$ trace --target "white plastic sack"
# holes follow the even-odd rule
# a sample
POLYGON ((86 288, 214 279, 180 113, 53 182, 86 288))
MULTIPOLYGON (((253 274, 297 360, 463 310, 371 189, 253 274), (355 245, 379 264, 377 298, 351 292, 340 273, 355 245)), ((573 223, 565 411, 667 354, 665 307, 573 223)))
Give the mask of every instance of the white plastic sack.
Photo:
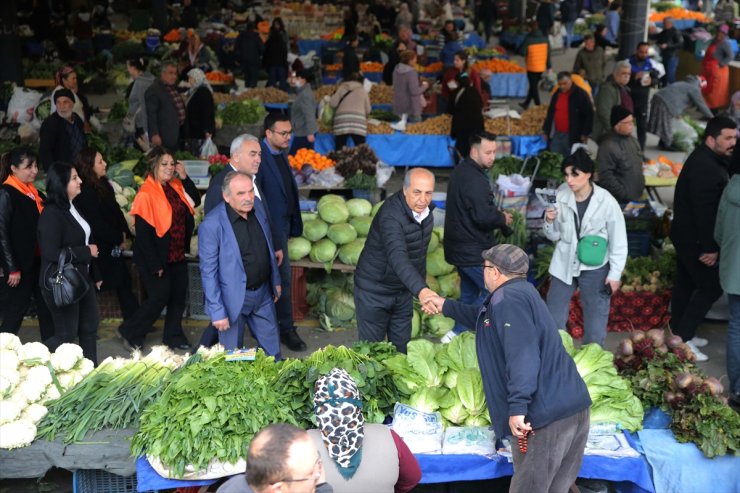
POLYGON ((395 168, 386 164, 379 160, 376 166, 376 185, 378 188, 382 188, 394 172, 395 168))
POLYGON ((673 145, 687 153, 692 151, 699 137, 695 129, 681 118, 677 119, 673 119, 673 145))
POLYGON ((308 180, 308 185, 313 185, 331 188, 340 185, 345 179, 337 173, 335 168, 331 167, 320 172, 311 174, 308 180))
POLYGON ((365 78, 363 82, 363 86, 364 90, 369 94, 372 89, 373 85, 375 85, 375 83, 365 78))
POLYGON ((7 113, 9 121, 15 123, 28 123, 34 118, 34 109, 41 99, 43 95, 39 92, 21 87, 15 87, 11 98, 8 105, 8 109, 7 113))
POLYGON ((497 179, 496 183, 500 194, 506 197, 516 197, 528 195, 531 184, 531 179, 528 177, 524 177, 519 174, 514 174, 512 175, 500 175, 497 179))
POLYGON ((402 438, 413 454, 440 454, 442 451, 442 443, 444 432, 440 414, 436 413, 431 414, 422 412, 407 405, 396 403, 394 408, 393 423, 393 430, 402 438))
POLYGON ((218 154, 218 149, 217 147, 209 136, 204 142, 200 149, 199 153, 201 158, 207 159, 211 156, 218 154))
POLYGON ((489 456, 495 455, 495 436, 494 432, 486 427, 449 427, 445 429, 445 435, 443 443, 443 454, 471 454, 489 456))

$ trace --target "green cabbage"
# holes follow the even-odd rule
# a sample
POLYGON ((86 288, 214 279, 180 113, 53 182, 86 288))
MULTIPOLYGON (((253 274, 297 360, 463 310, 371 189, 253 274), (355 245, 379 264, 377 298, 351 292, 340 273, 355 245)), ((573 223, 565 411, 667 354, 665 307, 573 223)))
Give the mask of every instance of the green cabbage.
POLYGON ((425 325, 427 329, 427 333, 432 336, 438 338, 444 335, 454 327, 455 323, 453 319, 445 317, 441 315, 436 315, 425 318, 425 325))
POLYGON ((301 259, 305 257, 310 254, 311 248, 311 242, 306 239, 302 237, 295 237, 288 240, 288 256, 291 261, 296 261, 301 259))
POLYGON ((421 316, 418 310, 414 309, 412 314, 411 331, 411 338, 414 339, 420 336, 421 330, 421 316))
POLYGON ((361 253, 364 247, 365 243, 364 239, 358 239, 340 247, 338 251, 338 257, 341 262, 348 265, 357 265, 361 253))
POLYGON ((370 216, 372 209, 372 204, 368 200, 359 198, 354 198, 347 201, 346 204, 350 214, 350 217, 355 217, 370 216))
POLYGON ((327 290, 326 310, 326 314, 332 319, 340 321, 348 321, 353 319, 355 315, 355 308, 354 299, 352 294, 339 289, 333 289, 328 291, 327 290))
POLYGON ((351 225, 347 223, 342 223, 338 224, 333 224, 328 228, 327 235, 328 239, 337 245, 344 245, 353 242, 357 237, 357 233, 351 225))
POLYGON ((325 237, 328 231, 328 224, 323 221, 319 219, 314 219, 304 223, 303 235, 308 241, 315 242, 325 237))
POLYGON ((427 255, 426 264, 426 270, 429 275, 436 277, 451 273, 454 269, 454 267, 446 262, 444 256, 444 251, 442 248, 438 248, 427 255))
POLYGON ((442 382, 442 377, 440 369, 435 360, 435 344, 425 339, 417 339, 409 342, 407 348, 407 355, 409 364, 424 380, 426 385, 434 387, 438 387, 442 382))
POLYGON ((437 226, 433 228, 433 233, 437 235, 439 241, 442 242, 444 238, 444 227, 440 226, 437 226))
POLYGON ((432 413, 443 407, 448 407, 454 404, 454 397, 446 389, 442 388, 426 387, 416 392, 408 398, 407 404, 420 411, 428 413, 432 413))
POLYGON ((349 211, 345 203, 335 200, 331 200, 318 205, 318 210, 320 218, 324 221, 330 224, 346 223, 349 218, 349 211))
POLYGON ((439 246, 439 239, 438 239, 436 234, 433 233, 430 238, 430 241, 428 246, 427 253, 428 254, 436 250, 439 246))
POLYGON ((560 329, 559 331, 562 341, 567 353, 572 357, 575 355, 576 351, 573 340, 569 333, 567 331, 560 329))
POLYGON ((460 401, 469 413, 471 415, 478 416, 486 411, 486 404, 481 373, 479 369, 471 368, 465 368, 458 373, 457 382, 454 390, 457 394, 460 401))
POLYGON ((308 222, 313 220, 318 219, 318 213, 314 212, 309 212, 303 211, 300 213, 302 221, 304 224, 308 222))
POLYGON ((460 277, 456 271, 440 277, 438 279, 440 291, 437 293, 446 298, 458 299, 460 295, 460 277))
POLYGON ((313 243, 310 253, 310 257, 311 261, 316 262, 324 263, 333 261, 336 254, 337 249, 336 245, 329 240, 325 238, 313 243))
POLYGON ((428 274, 426 276, 426 283, 428 288, 437 293, 441 292, 440 291, 440 286, 438 280, 434 277, 428 274))
POLYGON ((364 216, 362 217, 355 217, 350 219, 350 223, 355 229, 359 237, 367 237, 369 232, 372 221, 371 217, 364 216))

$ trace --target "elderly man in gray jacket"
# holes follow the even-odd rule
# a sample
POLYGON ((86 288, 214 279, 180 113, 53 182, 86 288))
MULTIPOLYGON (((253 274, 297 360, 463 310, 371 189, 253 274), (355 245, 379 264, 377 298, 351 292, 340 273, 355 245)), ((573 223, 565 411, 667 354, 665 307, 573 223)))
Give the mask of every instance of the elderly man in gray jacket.
POLYGON ((291 108, 291 122, 294 134, 293 140, 289 154, 293 155, 298 149, 305 148, 313 149, 315 140, 315 135, 318 131, 318 125, 316 115, 316 109, 317 107, 311 85, 314 80, 314 74, 309 70, 303 69, 292 76, 289 80, 290 85, 296 89, 296 97, 291 108))
POLYGON ((636 201, 641 198, 645 183, 642 171, 643 155, 638 142, 632 135, 634 123, 634 118, 631 112, 622 106, 613 106, 611 113, 610 121, 612 128, 609 133, 604 136, 600 143, 597 156, 598 166, 598 184, 609 192, 618 202, 622 206, 631 201, 636 201))

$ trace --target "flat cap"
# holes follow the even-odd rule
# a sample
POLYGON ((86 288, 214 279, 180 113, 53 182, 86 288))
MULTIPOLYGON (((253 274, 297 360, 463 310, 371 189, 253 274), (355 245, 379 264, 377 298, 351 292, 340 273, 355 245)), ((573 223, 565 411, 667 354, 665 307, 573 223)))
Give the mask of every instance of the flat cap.
POLYGON ((509 244, 499 244, 487 250, 484 250, 481 255, 484 260, 487 260, 500 269, 508 273, 526 275, 529 269, 529 257, 522 249, 517 246, 509 244))

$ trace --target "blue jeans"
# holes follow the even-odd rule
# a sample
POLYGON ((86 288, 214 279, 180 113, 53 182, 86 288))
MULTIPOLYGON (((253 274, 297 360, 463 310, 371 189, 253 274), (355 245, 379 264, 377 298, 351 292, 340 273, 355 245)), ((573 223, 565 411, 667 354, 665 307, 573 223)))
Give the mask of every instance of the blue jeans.
POLYGON ((665 67, 666 73, 665 77, 668 84, 674 83, 676 80, 676 73, 679 60, 677 55, 673 55, 675 56, 664 57, 663 60, 665 67))
POLYGON ((611 297, 603 292, 603 288, 609 269, 609 264, 597 269, 581 271, 579 277, 574 277, 571 284, 567 284, 555 277, 551 277, 551 283, 547 297, 547 306, 555 322, 558 329, 566 330, 571 297, 577 286, 580 291, 580 299, 583 312, 584 328, 584 337, 583 344, 595 342, 603 346, 606 336, 610 302, 611 297))
MULTIPOLYGON (((456 266, 461 279, 459 302, 472 305, 481 305, 486 297, 488 293, 484 283, 483 268, 481 264, 476 266, 456 266)), ((452 330, 457 334, 472 329, 456 323, 452 330)))
POLYGON ((549 146, 551 152, 558 153, 567 159, 570 155, 570 151, 571 147, 570 140, 568 133, 555 131, 550 139, 549 146))
POLYGON ((573 41, 574 33, 575 19, 574 21, 566 22, 565 25, 566 32, 566 36, 565 49, 570 48, 573 41))
POLYGON ((726 353, 727 365, 727 369, 730 382, 730 392, 740 395, 740 295, 736 294, 728 294, 729 306, 729 320, 727 338, 727 348, 726 353))
POLYGON ((288 88, 287 81, 288 71, 286 66, 279 65, 281 66, 271 66, 267 68, 268 76, 267 87, 277 87, 282 90, 287 92, 288 88))

